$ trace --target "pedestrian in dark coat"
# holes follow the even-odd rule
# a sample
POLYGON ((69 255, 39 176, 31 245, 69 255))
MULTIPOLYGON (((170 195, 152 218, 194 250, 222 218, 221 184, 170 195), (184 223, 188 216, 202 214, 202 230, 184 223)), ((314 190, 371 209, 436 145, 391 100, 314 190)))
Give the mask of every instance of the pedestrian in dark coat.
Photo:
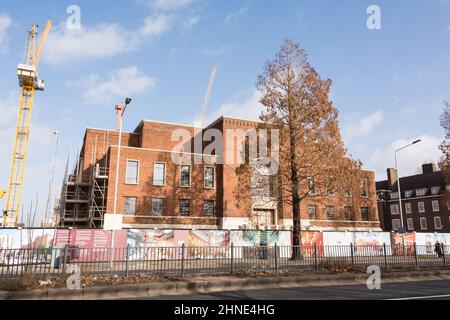
POLYGON ((437 240, 435 244, 435 248, 434 250, 438 257, 439 258, 443 257, 442 256, 442 250, 441 245, 437 240))

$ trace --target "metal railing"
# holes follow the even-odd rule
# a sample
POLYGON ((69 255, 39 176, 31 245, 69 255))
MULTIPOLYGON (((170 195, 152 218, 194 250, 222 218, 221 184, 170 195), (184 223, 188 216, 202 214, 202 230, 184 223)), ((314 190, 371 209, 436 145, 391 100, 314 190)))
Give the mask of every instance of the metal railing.
POLYGON ((445 268, 450 267, 450 246, 445 246, 439 255, 434 251, 434 246, 403 245, 339 246, 329 246, 305 245, 301 247, 283 246, 262 246, 246 247, 231 245, 229 246, 189 247, 153 247, 99 248, 82 248, 67 246, 63 248, 13 249, 0 249, 0 280, 18 278, 25 274, 30 273, 44 279, 61 277, 69 265, 78 265, 82 274, 103 275, 116 275, 125 276, 142 274, 183 276, 187 275, 222 274, 231 274, 247 272, 317 270, 352 266, 357 267, 366 267, 370 265, 377 265, 384 268, 427 267, 431 266, 445 268))

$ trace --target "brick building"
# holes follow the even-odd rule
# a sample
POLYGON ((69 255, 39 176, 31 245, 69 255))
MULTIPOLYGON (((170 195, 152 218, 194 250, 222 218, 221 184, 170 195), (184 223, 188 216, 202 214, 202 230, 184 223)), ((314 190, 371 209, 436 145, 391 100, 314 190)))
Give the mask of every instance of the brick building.
MULTIPOLYGON (((434 164, 424 164, 422 167, 422 174, 404 177, 400 178, 400 184, 404 227, 406 231, 427 232, 450 232, 450 205, 445 198, 445 191, 448 187, 441 173, 434 164)), ((386 231, 398 230, 401 226, 401 222, 397 181, 397 173, 395 169, 389 168, 387 171, 387 180, 376 182, 380 219, 382 228, 386 231)))
MULTIPOLYGON (((222 160, 237 153, 235 137, 226 135, 227 130, 254 130, 260 123, 241 119, 221 117, 204 129, 186 125, 143 120, 133 132, 123 133, 120 160, 119 182, 117 202, 117 213, 124 213, 123 226, 133 228, 182 228, 217 229, 262 228, 288 230, 292 225, 292 213, 288 204, 281 202, 268 190, 264 200, 253 198, 250 212, 244 212, 236 203, 236 188, 239 183, 236 173, 237 165, 224 164, 222 160), (209 131, 222 134, 223 140, 220 150, 215 150, 207 155, 202 152, 209 142, 204 142, 209 131), (172 141, 172 134, 178 131, 187 133, 193 138, 183 142, 183 152, 176 148, 181 144, 179 140, 172 141), (175 164, 173 160, 174 155, 183 156, 185 163, 175 164), (199 157, 205 160, 201 164, 194 160, 199 157)), ((77 164, 72 173, 66 175, 59 208, 60 225, 78 227, 102 227, 104 214, 113 212, 114 189, 118 144, 118 132, 106 130, 87 128, 77 164)), ((302 226, 304 230, 380 230, 377 207, 374 172, 363 171, 366 190, 361 195, 361 208, 352 213, 349 206, 350 198, 337 193, 324 198, 301 202, 302 226)))

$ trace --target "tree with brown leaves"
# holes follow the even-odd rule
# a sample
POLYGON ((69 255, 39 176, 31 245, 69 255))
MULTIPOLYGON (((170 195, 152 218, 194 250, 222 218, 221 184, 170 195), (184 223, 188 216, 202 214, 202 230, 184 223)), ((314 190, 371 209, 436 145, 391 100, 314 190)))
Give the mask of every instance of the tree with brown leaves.
MULTIPOLYGON (((301 243, 301 224, 300 205, 303 199, 324 197, 335 191, 344 191, 359 195, 360 181, 359 173, 361 164, 347 156, 345 147, 341 137, 338 122, 338 111, 329 98, 332 81, 324 80, 309 63, 305 51, 296 43, 289 39, 285 41, 275 59, 266 63, 263 74, 258 77, 257 89, 262 93, 261 103, 266 107, 260 118, 265 125, 278 129, 280 133, 279 162, 279 178, 280 200, 289 203, 292 209, 293 221, 294 247, 299 247, 301 243)), ((301 258, 301 250, 293 250, 293 258, 301 258)))

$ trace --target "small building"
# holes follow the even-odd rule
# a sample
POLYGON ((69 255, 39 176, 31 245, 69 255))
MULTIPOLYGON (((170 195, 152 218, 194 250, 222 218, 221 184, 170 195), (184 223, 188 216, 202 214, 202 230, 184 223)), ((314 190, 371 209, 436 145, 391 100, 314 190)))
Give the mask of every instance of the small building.
POLYGON ((446 191, 448 187, 440 170, 437 169, 436 165, 431 163, 422 165, 422 173, 415 175, 400 178, 400 186, 401 194, 399 194, 397 180, 398 179, 396 170, 392 168, 387 169, 387 180, 379 181, 376 184, 378 200, 378 207, 381 225, 384 231, 400 230, 401 226, 401 218, 400 214, 402 211, 404 231, 429 232, 450 232, 450 203, 446 199, 446 191), (402 210, 400 210, 400 201, 399 197, 401 197, 402 210))

